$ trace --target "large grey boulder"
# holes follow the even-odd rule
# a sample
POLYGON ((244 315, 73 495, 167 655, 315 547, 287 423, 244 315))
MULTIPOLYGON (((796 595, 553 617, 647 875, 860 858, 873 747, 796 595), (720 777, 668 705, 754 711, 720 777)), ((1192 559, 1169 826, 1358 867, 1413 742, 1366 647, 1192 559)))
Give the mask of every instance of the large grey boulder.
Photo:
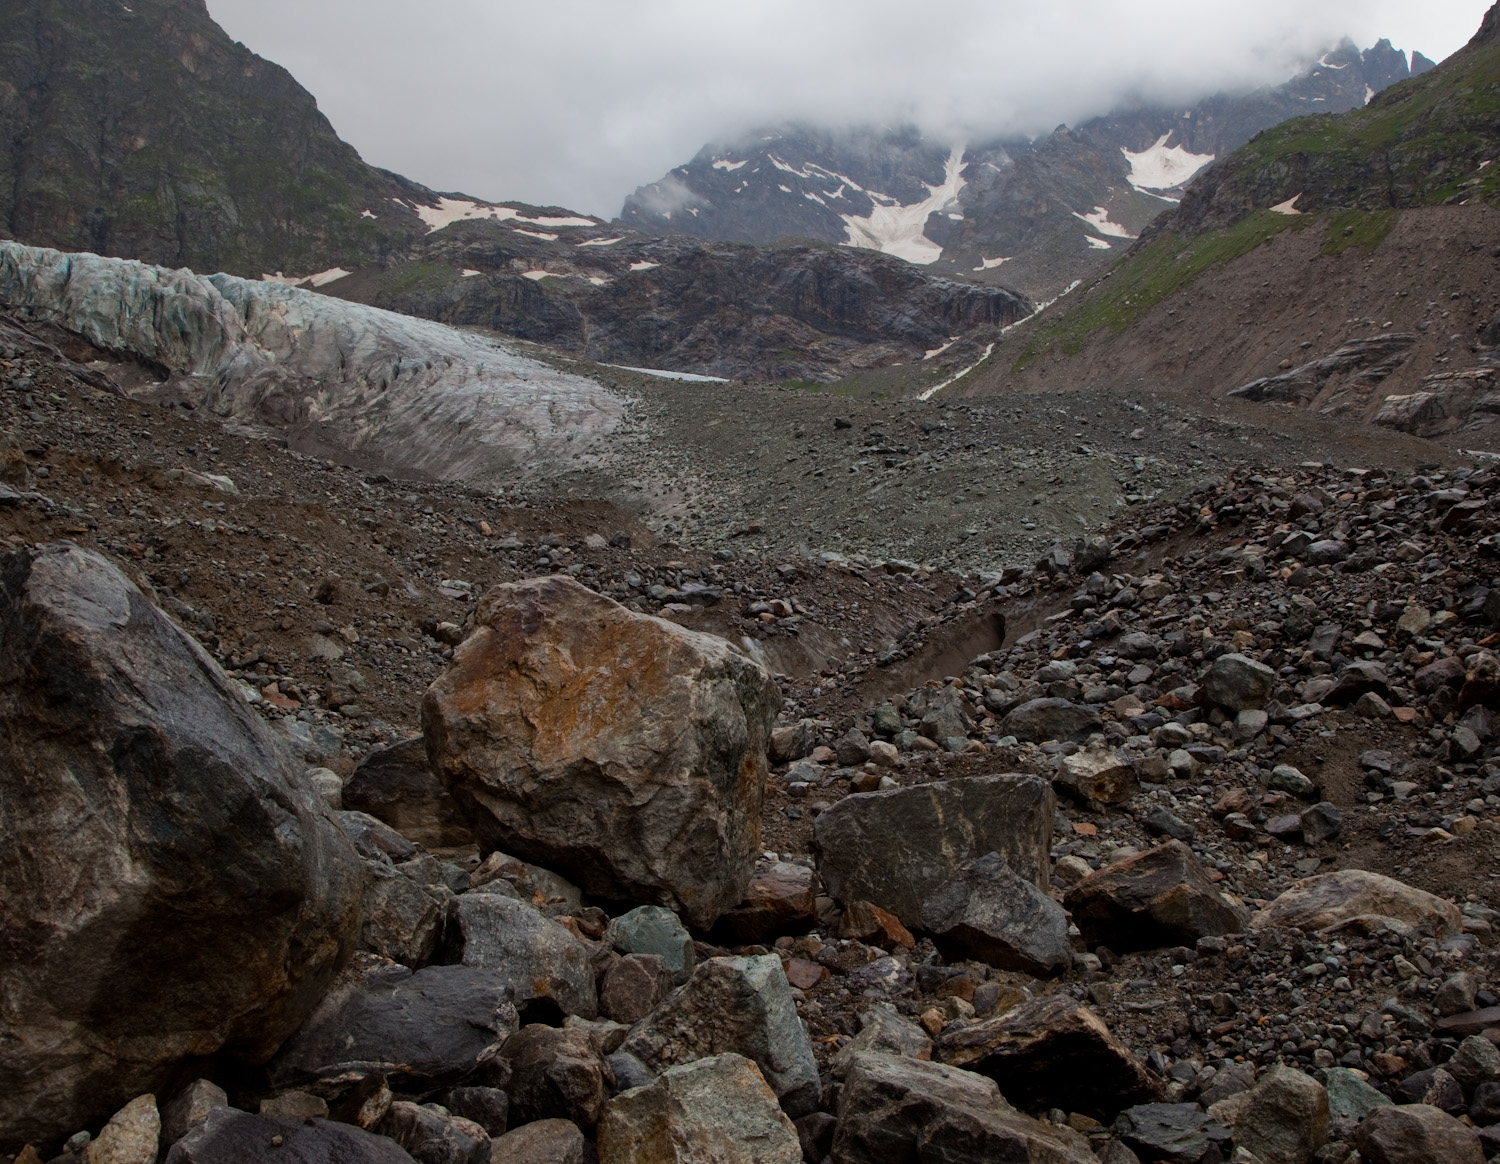
POLYGON ((838 1118, 831 1157, 836 1164, 891 1164, 895 1161, 1024 1161, 1028 1164, 1096 1164, 1087 1139, 1070 1128, 1044 1123, 1014 1110, 991 1079, 953 1067, 874 1052, 860 1052, 850 1062, 839 1097, 838 1118))
POLYGON ((337 1162, 368 1164, 415 1164, 412 1157, 394 1141, 350 1125, 313 1118, 306 1119, 255 1115, 227 1107, 212 1109, 203 1122, 178 1140, 167 1154, 165 1164, 253 1164, 270 1159, 287 1164, 331 1164, 337 1162))
POLYGON ((1214 660, 1203 677, 1202 696, 1209 703, 1233 711, 1258 710, 1264 707, 1270 698, 1276 682, 1276 673, 1271 667, 1240 654, 1232 653, 1223 655, 1214 660))
POLYGON ((507 984, 489 969, 465 966, 432 966, 414 972, 403 966, 384 965, 362 954, 305 1024, 267 1066, 270 1080, 275 1088, 314 1087, 342 1080, 382 1075, 405 1094, 425 1096, 461 1080, 498 1055, 499 1045, 514 1032, 518 1021, 507 984))
POLYGON ((522 1028, 505 1041, 501 1052, 512 1070, 506 1090, 510 1100, 510 1116, 519 1124, 552 1118, 566 1118, 587 1129, 596 1125, 613 1082, 604 1065, 599 1037, 586 1027, 557 1028, 533 1023, 522 1028))
POLYGON ((598 1128, 599 1164, 800 1164, 803 1155, 796 1129, 779 1106, 756 1064, 738 1054, 726 1053, 668 1069, 651 1084, 628 1091, 610 1101, 598 1128))
POLYGON ((1253 1153, 1264 1164, 1308 1164, 1328 1140, 1331 1124, 1330 1102, 1326 1089, 1310 1076, 1292 1067, 1276 1066, 1265 1073, 1252 1088, 1219 1101, 1208 1110, 1209 1118, 1233 1130, 1236 1144, 1253 1153))
POLYGON ((357 944, 364 864, 304 777, 304 768, 249 707, 212 659, 103 556, 63 543, 0 556, 0 817, 5 823, 6 858, 0 868, 0 994, 0 1143, 51 1145, 84 1126, 95 1126, 136 1095, 170 1089, 191 1061, 215 1054, 263 1062, 305 1019, 357 944))
POLYGON ((1040 977, 1070 968, 1074 956, 1068 936, 1068 917, 1062 908, 1038 889, 1036 885, 1013 872, 998 853, 992 853, 964 865, 954 879, 930 896, 922 906, 923 924, 944 956, 951 961, 973 958, 1000 969, 1017 970, 1040 977))
POLYGON ((361 948, 413 968, 421 968, 430 960, 441 936, 451 894, 439 887, 424 885, 407 871, 396 868, 389 862, 367 862, 370 876, 364 896, 361 948))
POLYGON ((1443 940, 1462 931, 1462 914, 1452 902, 1383 875, 1356 869, 1347 869, 1298 880, 1251 919, 1256 928, 1287 927, 1312 932, 1353 925, 1402 927, 1443 940))
POLYGON ((420 1105, 399 1100, 392 1103, 375 1130, 404 1148, 418 1164, 489 1164, 492 1148, 490 1137, 482 1127, 435 1104, 420 1105))
POLYGON ((1103 723, 1097 711, 1059 698, 1041 698, 1026 702, 1010 711, 1002 721, 1000 731, 1024 741, 1043 742, 1061 740, 1086 741, 1091 735, 1102 731, 1103 723))
POLYGON ((1476 1131, 1437 1108, 1422 1104, 1381 1106, 1370 1113, 1360 1126, 1355 1142, 1363 1160, 1373 1164, 1482 1164, 1486 1157, 1476 1131))
POLYGON ((528 904, 498 893, 470 892, 453 899, 440 961, 485 969, 508 990, 523 1019, 549 1019, 571 1014, 590 1019, 598 1015, 595 977, 589 948, 558 922, 528 904))
POLYGON ((972 777, 846 797, 816 819, 814 838, 819 854, 819 871, 830 894, 845 902, 868 901, 894 912, 907 926, 922 927, 922 904, 955 877, 964 863, 997 852, 1015 873, 1043 888, 1050 878, 1050 852, 1056 803, 1050 784, 1038 777, 1012 774, 972 777))
POLYGON ((557 871, 601 899, 668 906, 701 930, 742 900, 756 861, 770 734, 782 697, 766 670, 721 638, 688 631, 664 620, 636 614, 562 575, 495 587, 478 603, 472 632, 424 698, 422 716, 429 757, 472 822, 483 851, 499 849, 557 871))
POLYGON ((620 1049, 656 1071, 726 1052, 734 1052, 754 1061, 786 1111, 795 1119, 817 1108, 821 1092, 816 1061, 779 958, 773 954, 757 957, 720 957, 701 962, 686 985, 671 993, 661 1006, 631 1029, 620 1049))

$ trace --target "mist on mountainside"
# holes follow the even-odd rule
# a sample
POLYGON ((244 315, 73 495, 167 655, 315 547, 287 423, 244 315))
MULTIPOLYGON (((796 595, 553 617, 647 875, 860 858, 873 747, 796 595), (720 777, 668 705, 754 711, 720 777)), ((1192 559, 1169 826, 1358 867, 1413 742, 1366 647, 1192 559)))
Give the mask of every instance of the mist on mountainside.
POLYGON ((920 12, 887 0, 802 6, 779 0, 744 6, 705 6, 670 0, 622 6, 591 0, 561 13, 544 7, 442 0, 424 7, 421 26, 413 26, 410 7, 385 0, 210 0, 212 15, 253 50, 287 67, 317 94, 323 111, 368 160, 441 188, 613 215, 625 195, 693 155, 701 144, 793 118, 832 124, 910 123, 947 140, 1038 134, 1106 112, 1124 101, 1191 102, 1213 92, 1281 83, 1347 35, 1363 46, 1388 36, 1397 47, 1439 60, 1465 42, 1487 7, 1482 0, 1446 0, 1414 8, 1391 0, 1304 5, 1285 0, 1212 11, 1177 0, 1121 5, 1080 2, 1042 6, 995 5, 959 0, 920 12))

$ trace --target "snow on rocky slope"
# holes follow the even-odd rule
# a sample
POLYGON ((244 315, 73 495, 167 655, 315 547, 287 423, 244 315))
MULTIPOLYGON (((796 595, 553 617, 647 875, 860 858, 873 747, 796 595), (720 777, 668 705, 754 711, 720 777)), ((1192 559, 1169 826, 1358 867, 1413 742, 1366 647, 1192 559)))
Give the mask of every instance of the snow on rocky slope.
POLYGON ((156 267, 138 262, 0 243, 0 307, 77 334, 106 352, 128 354, 168 372, 167 383, 152 388, 242 426, 286 432, 316 443, 334 444, 383 463, 448 479, 487 480, 528 471, 587 451, 622 419, 623 403, 590 380, 553 370, 499 343, 452 327, 281 285, 156 267))

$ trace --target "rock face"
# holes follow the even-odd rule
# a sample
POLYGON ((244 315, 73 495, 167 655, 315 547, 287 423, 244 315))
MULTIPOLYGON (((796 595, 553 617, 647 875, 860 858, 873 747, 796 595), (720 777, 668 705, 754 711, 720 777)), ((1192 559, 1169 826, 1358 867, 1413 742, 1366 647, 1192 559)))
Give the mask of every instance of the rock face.
POLYGON ((429 756, 469 816, 484 850, 499 848, 568 876, 588 893, 605 899, 653 902, 679 911, 690 924, 703 929, 744 897, 759 846, 759 817, 767 771, 766 750, 781 695, 765 670, 718 638, 690 632, 659 619, 637 615, 564 576, 496 587, 479 603, 470 637, 455 650, 452 666, 430 687, 421 709, 429 756))
POLYGON ((267 1058, 309 1013, 357 942, 364 870, 357 854, 302 777, 302 770, 208 656, 113 566, 97 554, 60 544, 0 556, 0 771, 0 807, 11 855, 0 867, 0 931, 31 936, 0 949, 0 1024, 9 1034, 0 1049, 0 1143, 47 1142, 105 1118, 126 1100, 159 1088, 196 1058, 218 1052, 253 1061, 267 1058))
POLYGON ((424 741, 420 736, 388 747, 374 749, 361 759, 341 791, 343 807, 371 814, 413 841, 429 848, 456 847, 472 842, 472 836, 456 803, 428 762, 424 741))
POLYGON ((1173 841, 1106 867, 1079 882, 1067 894, 1065 902, 1090 946, 1102 944, 1120 952, 1174 945, 1194 945, 1199 938, 1241 932, 1245 925, 1244 911, 1228 903, 1216 889, 1202 865, 1185 843, 1173 841))
POLYGON ((991 853, 962 867, 957 877, 927 899, 922 908, 923 924, 932 934, 939 949, 949 961, 974 958, 1001 969, 1014 970, 1041 976, 1069 968, 1074 958, 1068 939, 1068 918, 1061 907, 1029 881, 1015 874, 998 854, 991 853))
POLYGON ((819 869, 830 894, 846 903, 865 899, 892 911, 908 926, 922 926, 922 906, 930 896, 952 880, 964 863, 994 852, 1019 876, 1045 887, 1049 877, 1055 796, 1047 782, 1028 775, 999 775, 935 782, 909 788, 850 796, 817 818, 814 840, 820 854, 819 869))
POLYGON ((840 1095, 832 1158, 838 1164, 885 1164, 906 1160, 966 1160, 1025 1161, 1029 1164, 1092 1164, 1094 1157, 1085 1138, 1074 1132, 1030 1118, 1010 1107, 993 1080, 956 1068, 874 1052, 861 1052, 852 1057, 840 1095))
POLYGON ((815 1109, 820 1096, 818 1072, 806 1031, 801 1024, 780 960, 774 954, 757 957, 720 957, 701 963, 687 984, 673 993, 658 1009, 631 1029, 620 1049, 655 1070, 726 1052, 735 1052, 754 1061, 786 1111, 795 1118, 815 1109))
POLYGON ((755 1063, 739 1055, 726 1053, 669 1069, 648 1086, 632 1089, 611 1100, 599 1125, 598 1140, 600 1164, 695 1164, 711 1161, 715 1164, 799 1164, 803 1155, 796 1130, 778 1105, 755 1063))
POLYGON ((324 1081, 380 1075, 408 1094, 423 1096, 454 1083, 475 1070, 516 1027, 516 1015, 505 984, 488 970, 463 966, 432 966, 414 973, 405 967, 381 965, 371 958, 364 966, 353 966, 305 1024, 268 1065, 269 1079, 279 1088, 317 1085, 324 1081))
POLYGON ((1460 910, 1450 902, 1386 876, 1359 870, 1345 870, 1309 878, 1294 884, 1252 919, 1257 928, 1285 926, 1311 932, 1376 919, 1388 919, 1421 933, 1440 938, 1451 937, 1463 928, 1460 910))
POLYGON ((480 481, 511 474, 539 457, 561 459, 619 424, 622 403, 591 381, 552 370, 486 339, 450 327, 267 282, 252 282, 224 274, 209 277, 86 254, 73 255, 0 243, 0 304, 29 319, 74 331, 102 350, 133 355, 167 371, 168 379, 147 393, 152 400, 190 403, 227 422, 295 434, 315 425, 318 440, 431 476, 480 481), (371 393, 379 394, 380 408, 368 408, 371 393))
POLYGON ((939 1040, 935 1057, 947 1064, 976 1071, 995 1080, 1003 1094, 1030 1110, 1056 1106, 1110 1118, 1124 1107, 1160 1099, 1160 1085, 1094 1014, 1066 995, 1052 995, 1021 1005, 1001 1016, 945 1030, 939 1040))

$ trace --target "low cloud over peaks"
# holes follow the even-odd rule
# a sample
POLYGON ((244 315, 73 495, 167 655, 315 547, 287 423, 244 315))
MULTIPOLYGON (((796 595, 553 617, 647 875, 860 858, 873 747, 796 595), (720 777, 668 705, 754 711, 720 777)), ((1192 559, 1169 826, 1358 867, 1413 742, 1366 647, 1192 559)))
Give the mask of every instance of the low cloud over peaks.
POLYGON ((213 16, 254 51, 289 68, 315 96, 340 133, 371 161, 434 187, 492 199, 523 199, 612 217, 627 194, 691 158, 706 141, 730 139, 752 127, 793 119, 834 124, 910 122, 934 134, 969 137, 1040 133, 1102 113, 1129 97, 1187 103, 1218 90, 1248 89, 1285 80, 1347 34, 1363 48, 1386 36, 1399 48, 1442 60, 1476 30, 1490 0, 1319 0, 1263 0, 1259 5, 1207 6, 1182 0, 1066 0, 1044 5, 995 4, 992 0, 955 0, 923 6, 892 0, 768 0, 715 4, 692 0, 581 0, 566 6, 487 0, 429 0, 417 8, 401 0, 207 0, 213 16))

